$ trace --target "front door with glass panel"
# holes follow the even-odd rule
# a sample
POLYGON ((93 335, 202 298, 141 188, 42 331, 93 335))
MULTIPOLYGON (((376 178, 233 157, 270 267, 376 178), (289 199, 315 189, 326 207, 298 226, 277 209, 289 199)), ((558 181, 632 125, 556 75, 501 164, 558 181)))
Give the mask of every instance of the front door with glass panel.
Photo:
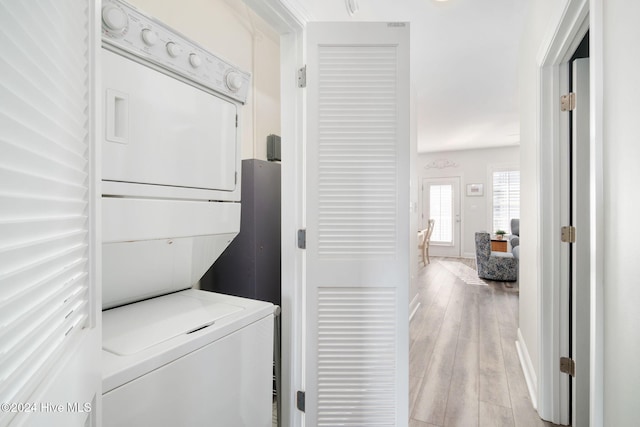
POLYGON ((435 256, 460 257, 460 251, 460 177, 450 177, 448 178, 429 178, 423 180, 422 193, 422 228, 425 228, 429 219, 435 219, 434 228, 430 242, 430 255, 435 256))

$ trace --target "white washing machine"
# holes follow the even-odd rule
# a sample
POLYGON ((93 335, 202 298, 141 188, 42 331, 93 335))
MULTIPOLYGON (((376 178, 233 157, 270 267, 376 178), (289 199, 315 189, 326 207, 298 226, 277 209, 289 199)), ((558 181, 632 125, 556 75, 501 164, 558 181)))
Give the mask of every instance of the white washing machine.
POLYGON ((103 426, 183 426, 266 427, 271 425, 273 330, 273 304, 191 289, 238 233, 240 224, 240 148, 238 124, 247 93, 250 76, 153 18, 120 0, 104 0, 102 9, 104 124, 102 150, 103 296, 103 426))
POLYGON ((168 426, 271 427, 272 417, 271 391, 272 384, 273 305, 263 302, 190 289, 105 311, 103 317, 103 426, 168 426))

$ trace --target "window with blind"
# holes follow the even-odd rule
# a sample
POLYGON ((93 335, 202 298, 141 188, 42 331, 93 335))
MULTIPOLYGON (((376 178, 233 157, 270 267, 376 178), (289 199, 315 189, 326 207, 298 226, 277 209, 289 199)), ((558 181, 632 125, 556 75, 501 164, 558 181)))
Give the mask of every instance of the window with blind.
POLYGON ((429 219, 435 219, 434 228, 431 237, 431 242, 453 244, 453 186, 448 183, 443 185, 429 185, 429 219))
MULTIPOLYGON (((81 330, 88 326, 91 306, 89 251, 93 237, 90 233, 92 175, 89 170, 91 147, 92 80, 90 18, 93 9, 83 0, 56 1, 45 0, 37 2, 0 1, 0 32, 3 42, 2 65, 0 69, 0 214, 0 402, 27 403, 45 378, 50 378, 63 357, 70 357, 68 349, 72 342, 77 353, 81 330)), ((16 413, 0 411, 0 426, 6 426, 16 413)), ((65 379, 77 383, 75 378, 65 379)))
POLYGON ((503 230, 510 233, 510 219, 520 217, 520 170, 501 170, 492 172, 493 177, 492 192, 493 196, 492 219, 493 232, 499 230, 503 230))

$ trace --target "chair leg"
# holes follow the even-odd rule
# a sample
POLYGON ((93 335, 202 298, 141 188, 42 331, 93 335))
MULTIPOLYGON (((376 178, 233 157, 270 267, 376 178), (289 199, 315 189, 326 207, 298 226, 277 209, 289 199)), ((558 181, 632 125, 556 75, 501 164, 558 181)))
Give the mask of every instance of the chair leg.
POLYGON ((426 266, 427 265, 427 261, 425 257, 425 253, 426 249, 423 247, 421 252, 422 256, 422 260, 424 265, 426 266))
POLYGON ((429 253, 429 248, 427 245, 424 250, 424 251, 426 254, 427 264, 430 264, 429 253))

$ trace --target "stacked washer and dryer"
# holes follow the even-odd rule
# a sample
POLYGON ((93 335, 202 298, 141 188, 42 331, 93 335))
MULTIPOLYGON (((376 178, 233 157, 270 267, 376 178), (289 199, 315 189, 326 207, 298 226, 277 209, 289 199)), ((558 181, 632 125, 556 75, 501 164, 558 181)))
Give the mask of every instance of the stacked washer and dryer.
POLYGON ((242 105, 246 100, 250 76, 158 21, 120 0, 104 0, 102 11, 102 77, 104 101, 104 138, 102 146, 103 330, 103 426, 271 426, 273 324, 274 308, 273 304, 193 289, 194 285, 239 232, 241 160, 238 121, 242 105))

